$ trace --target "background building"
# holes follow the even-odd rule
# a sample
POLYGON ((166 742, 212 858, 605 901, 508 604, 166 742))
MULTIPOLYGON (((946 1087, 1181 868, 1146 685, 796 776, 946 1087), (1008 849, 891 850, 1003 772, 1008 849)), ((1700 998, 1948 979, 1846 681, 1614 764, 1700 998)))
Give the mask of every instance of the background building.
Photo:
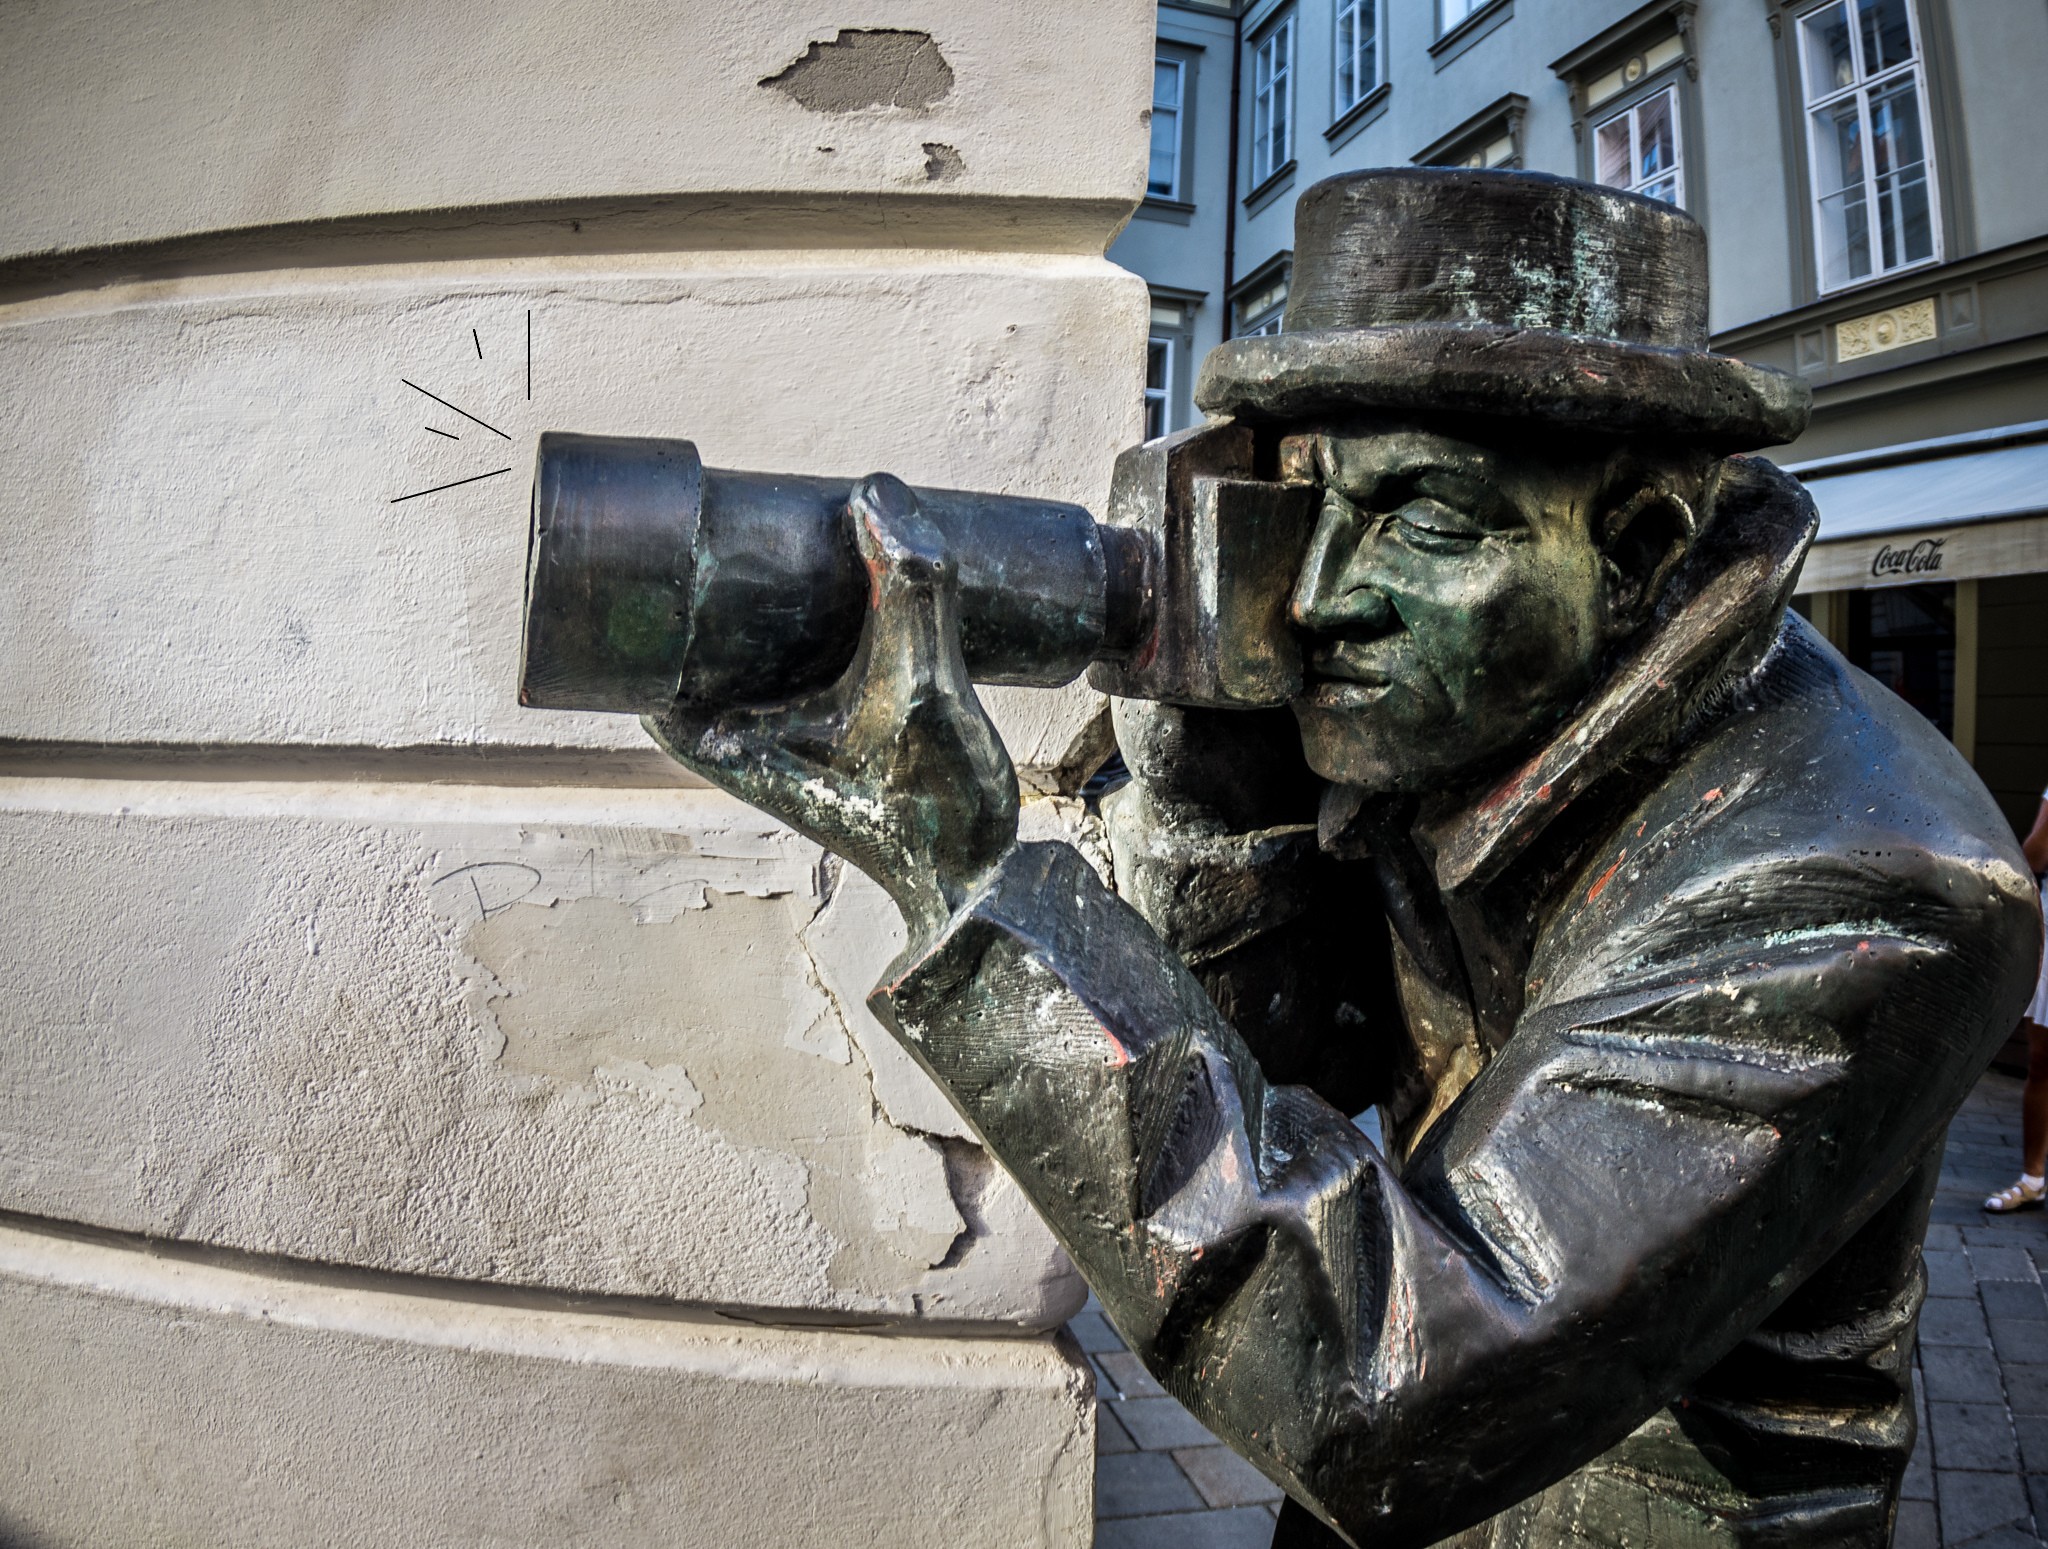
POLYGON ((1971 758, 2018 827, 2029 824, 2048 778, 2048 227, 2048 163, 2034 147, 2048 132, 2048 7, 2025 0, 1257 0, 1232 6, 1160 0, 1151 192, 1110 254, 1152 284, 1154 322, 1146 412, 1163 429, 1191 423, 1192 363, 1217 339, 1278 327, 1288 291, 1294 198, 1322 176, 1367 166, 1421 164, 1524 168, 1589 178, 1673 201, 1700 218, 1709 242, 1714 347, 1802 374, 1814 386, 1817 412, 1801 441, 1769 453, 1806 477, 1822 512, 1822 535, 1803 576, 1801 607, 1860 664, 1929 713, 1971 758))

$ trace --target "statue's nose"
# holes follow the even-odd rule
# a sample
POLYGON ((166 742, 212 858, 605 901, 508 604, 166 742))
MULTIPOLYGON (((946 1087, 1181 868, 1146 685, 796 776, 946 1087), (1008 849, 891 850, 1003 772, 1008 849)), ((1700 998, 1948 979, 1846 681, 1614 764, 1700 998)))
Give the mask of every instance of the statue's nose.
POLYGON ((1318 524, 1290 604, 1290 618, 1297 627, 1311 633, 1368 639, 1392 632, 1401 626, 1392 603, 1373 581, 1371 556, 1374 540, 1370 521, 1348 500, 1334 490, 1326 493, 1318 524))

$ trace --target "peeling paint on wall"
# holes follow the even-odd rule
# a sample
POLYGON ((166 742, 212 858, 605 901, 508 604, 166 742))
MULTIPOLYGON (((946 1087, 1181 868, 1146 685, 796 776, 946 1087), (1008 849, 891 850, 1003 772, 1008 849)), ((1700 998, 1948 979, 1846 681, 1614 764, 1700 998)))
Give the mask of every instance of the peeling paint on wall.
POLYGON ((954 73, 928 32, 906 30, 842 28, 832 42, 811 42, 806 52, 781 71, 758 82, 760 86, 781 91, 812 112, 844 113, 878 106, 923 110, 951 93, 954 73))

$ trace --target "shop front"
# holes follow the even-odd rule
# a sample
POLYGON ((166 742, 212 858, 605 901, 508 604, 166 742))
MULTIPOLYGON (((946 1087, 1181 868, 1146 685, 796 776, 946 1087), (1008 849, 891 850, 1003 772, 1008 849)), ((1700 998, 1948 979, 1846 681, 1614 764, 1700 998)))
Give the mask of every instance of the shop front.
POLYGON ((1854 662, 1926 715, 1968 757, 2019 833, 2029 828, 2048 782, 2048 420, 1787 465, 1812 494, 1820 513, 1820 531, 1798 585, 1795 605, 1854 662))

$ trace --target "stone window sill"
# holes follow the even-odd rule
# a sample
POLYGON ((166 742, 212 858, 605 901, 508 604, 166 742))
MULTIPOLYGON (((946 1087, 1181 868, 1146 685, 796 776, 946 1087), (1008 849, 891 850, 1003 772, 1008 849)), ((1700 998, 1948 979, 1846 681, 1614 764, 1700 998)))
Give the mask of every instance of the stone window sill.
POLYGON ((1344 113, 1324 131, 1324 137, 1334 151, 1385 113, 1391 93, 1391 82, 1382 82, 1344 113))
POLYGON ((1138 207, 1135 213, 1138 217, 1179 225, 1189 225, 1196 208, 1192 202, 1166 199, 1156 196, 1147 196, 1138 207))
POLYGON ((1248 213, 1255 214, 1269 205, 1282 193, 1291 187, 1297 167, 1297 161, 1290 159, 1249 192, 1242 202, 1248 213))

